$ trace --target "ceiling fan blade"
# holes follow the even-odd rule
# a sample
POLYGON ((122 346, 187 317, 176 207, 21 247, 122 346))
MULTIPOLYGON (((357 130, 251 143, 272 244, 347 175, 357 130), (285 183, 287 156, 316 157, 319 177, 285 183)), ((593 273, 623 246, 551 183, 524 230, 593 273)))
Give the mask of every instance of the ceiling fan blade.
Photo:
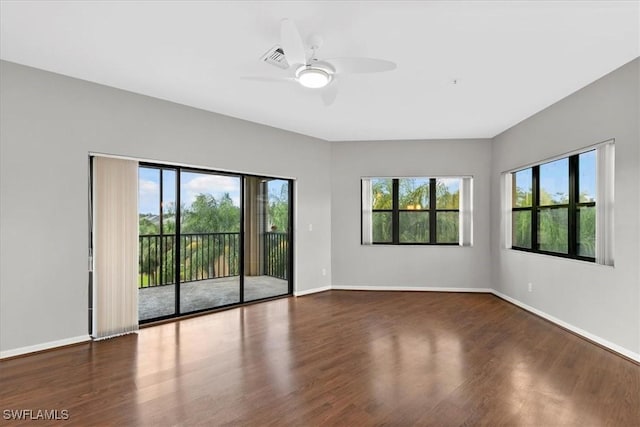
POLYGON ((333 104, 337 96, 338 91, 338 87, 336 84, 335 78, 332 83, 322 90, 321 94, 322 100, 325 106, 329 106, 333 104))
POLYGON ((281 31, 280 35, 281 39, 281 44, 285 57, 290 65, 306 65, 306 57, 304 45, 299 32, 294 22, 289 19, 283 19, 281 22, 281 31))
POLYGON ((394 62, 385 60, 370 58, 360 58, 354 57, 352 58, 339 58, 327 59, 326 62, 328 62, 335 68, 338 73, 349 73, 353 74, 360 73, 372 73, 390 71, 398 67, 394 62))
POLYGON ((244 76, 239 78, 242 80, 245 80, 262 82, 277 83, 285 83, 294 82, 295 80, 294 78, 284 77, 271 77, 251 76, 244 76))

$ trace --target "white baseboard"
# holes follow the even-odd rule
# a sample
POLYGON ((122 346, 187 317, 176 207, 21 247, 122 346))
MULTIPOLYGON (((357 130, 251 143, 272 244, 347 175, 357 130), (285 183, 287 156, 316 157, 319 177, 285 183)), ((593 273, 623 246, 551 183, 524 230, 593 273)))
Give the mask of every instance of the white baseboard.
POLYGON ((326 286, 310 289, 298 291, 294 291, 294 296, 299 297, 297 296, 302 296, 311 294, 321 292, 327 291, 332 289, 331 285, 327 285, 329 286, 326 286))
POLYGON ((611 342, 557 318, 545 312, 530 306, 516 299, 495 290, 490 291, 495 295, 523 309, 539 316, 572 332, 598 344, 635 361, 640 362, 640 354, 634 352, 611 342))
POLYGON ((21 355, 36 352, 69 345, 84 342, 90 341, 91 339, 88 335, 85 335, 54 341, 29 346, 13 349, 0 352, 0 359, 2 359, 21 355))
POLYGON ((363 286, 355 285, 357 286, 343 285, 333 285, 330 289, 337 290, 351 290, 374 291, 417 291, 440 292, 461 292, 484 293, 492 293, 493 290, 488 288, 468 288, 446 287, 437 287, 415 286, 363 286))

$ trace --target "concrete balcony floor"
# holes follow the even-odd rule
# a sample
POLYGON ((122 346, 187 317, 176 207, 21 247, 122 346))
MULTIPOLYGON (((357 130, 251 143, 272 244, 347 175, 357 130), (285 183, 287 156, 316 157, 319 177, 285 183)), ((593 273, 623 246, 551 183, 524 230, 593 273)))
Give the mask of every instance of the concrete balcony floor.
MULTIPOLYGON (((218 307, 239 302, 239 276, 188 282, 180 284, 181 314, 199 310, 218 307)), ((139 289, 139 320, 146 320, 168 315, 175 314, 175 285, 164 285, 139 289)), ((245 289, 245 302, 275 296, 283 295, 288 293, 288 281, 268 276, 247 276, 244 281, 245 289)))

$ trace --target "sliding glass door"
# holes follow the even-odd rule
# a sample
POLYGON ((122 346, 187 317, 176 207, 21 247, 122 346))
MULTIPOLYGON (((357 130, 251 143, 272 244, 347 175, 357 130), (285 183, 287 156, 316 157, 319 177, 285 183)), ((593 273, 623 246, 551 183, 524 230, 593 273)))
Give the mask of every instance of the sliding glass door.
POLYGON ((139 197, 138 205, 139 213, 139 261, 138 280, 139 296, 138 301, 140 321, 171 316, 176 313, 176 274, 175 257, 177 240, 176 233, 176 203, 177 175, 176 170, 154 167, 141 167, 139 169, 139 181, 138 185, 139 197))
POLYGON ((289 294, 291 218, 290 211, 290 184, 288 180, 253 177, 245 177, 245 257, 244 282, 244 300, 249 301, 289 294))
POLYGON ((180 267, 180 313, 186 313, 219 307, 240 302, 240 234, 241 208, 240 203, 241 181, 239 177, 183 170, 180 173, 180 252, 181 256, 180 267))
POLYGON ((144 164, 139 167, 139 318, 142 323, 241 303, 292 294, 291 270, 292 262, 292 180, 232 174, 162 165, 144 164))

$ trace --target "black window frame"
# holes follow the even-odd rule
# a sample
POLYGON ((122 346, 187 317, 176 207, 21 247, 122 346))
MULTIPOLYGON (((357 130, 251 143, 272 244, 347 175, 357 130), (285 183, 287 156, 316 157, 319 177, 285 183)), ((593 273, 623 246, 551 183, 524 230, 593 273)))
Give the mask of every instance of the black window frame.
POLYGON ((588 202, 579 202, 579 191, 580 187, 579 176, 579 155, 593 151, 593 149, 541 163, 525 168, 519 169, 510 173, 513 188, 515 192, 515 173, 531 169, 532 183, 531 181, 532 199, 531 206, 521 207, 515 207, 513 199, 510 215, 513 222, 513 213, 527 211, 531 214, 531 234, 530 238, 531 248, 515 246, 513 240, 513 234, 511 240, 511 249, 521 251, 591 262, 596 262, 595 257, 590 257, 579 255, 578 234, 578 212, 580 207, 596 207, 596 201, 588 202), (564 204, 540 205, 540 166, 554 161, 568 159, 568 181, 569 185, 568 192, 568 203, 564 204), (540 249, 539 232, 540 212, 553 209, 567 209, 567 253, 554 252, 540 249))
MULTIPOLYGON (((436 188, 438 179, 444 179, 449 177, 438 177, 439 178, 424 177, 409 177, 412 178, 429 179, 429 207, 426 209, 400 209, 399 196, 399 183, 402 178, 375 177, 371 179, 392 179, 392 209, 371 209, 372 213, 381 212, 392 213, 392 238, 391 242, 376 242, 372 240, 371 245, 391 245, 408 246, 406 245, 430 246, 434 245, 441 246, 460 246, 460 241, 454 242, 437 242, 437 217, 438 213, 455 212, 459 214, 460 210, 460 206, 458 203, 458 209, 442 208, 437 208, 436 188), (399 219, 401 212, 425 212, 429 213, 429 242, 400 242, 399 219)), ((458 227, 462 226, 458 219, 458 227)), ((454 178, 463 179, 460 177, 450 177, 454 178)), ((361 244, 364 243, 361 237, 361 244)))

